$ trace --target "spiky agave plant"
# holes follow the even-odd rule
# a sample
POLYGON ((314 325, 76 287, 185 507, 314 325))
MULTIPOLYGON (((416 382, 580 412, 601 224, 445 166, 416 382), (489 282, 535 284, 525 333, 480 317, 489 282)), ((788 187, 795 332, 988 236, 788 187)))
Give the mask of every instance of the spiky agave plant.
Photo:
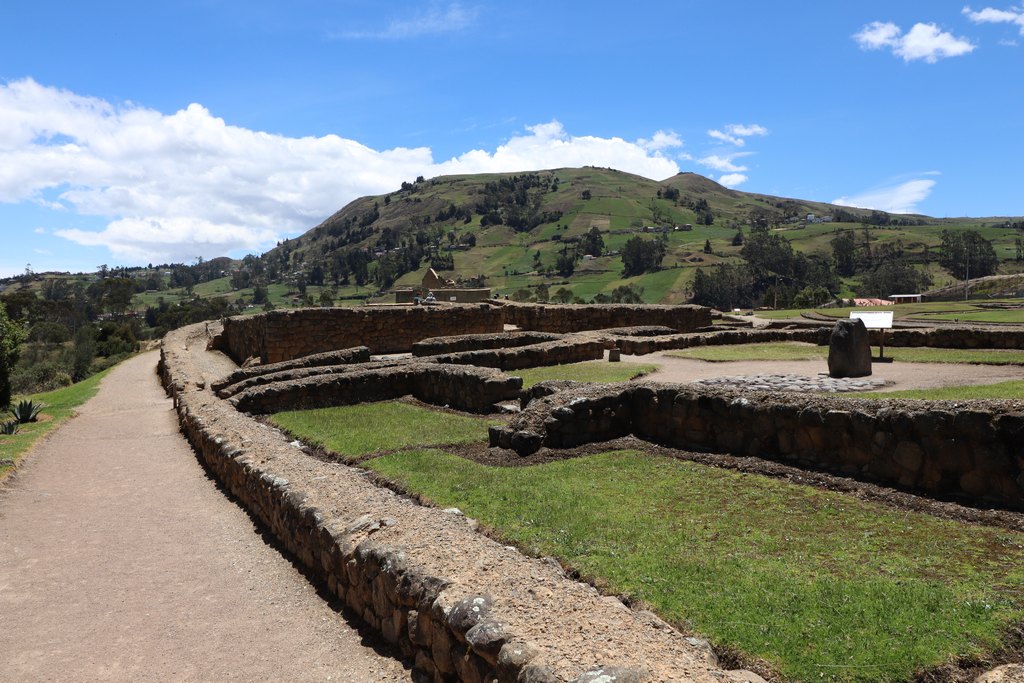
POLYGON ((12 435, 18 433, 21 424, 16 420, 11 420, 0 423, 0 435, 12 435))
POLYGON ((29 400, 23 400, 11 407, 10 411, 18 423, 22 423, 35 422, 40 412, 44 406, 42 403, 29 400))

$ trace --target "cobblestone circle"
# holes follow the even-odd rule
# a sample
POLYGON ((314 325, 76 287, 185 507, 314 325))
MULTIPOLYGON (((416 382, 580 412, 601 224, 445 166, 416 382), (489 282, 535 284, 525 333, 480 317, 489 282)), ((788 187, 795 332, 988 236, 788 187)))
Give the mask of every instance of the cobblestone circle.
POLYGON ((728 388, 767 391, 836 392, 851 392, 875 390, 890 384, 888 380, 877 378, 833 378, 823 373, 816 376, 808 376, 788 374, 767 374, 736 376, 727 376, 700 380, 693 383, 728 388))

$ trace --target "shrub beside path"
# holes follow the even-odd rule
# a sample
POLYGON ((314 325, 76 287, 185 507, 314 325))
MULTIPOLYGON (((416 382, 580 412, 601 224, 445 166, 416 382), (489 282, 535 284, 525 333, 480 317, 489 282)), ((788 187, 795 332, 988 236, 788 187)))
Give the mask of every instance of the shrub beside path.
POLYGON ((206 475, 180 433, 170 401, 164 394, 154 371, 158 353, 150 352, 126 361, 105 378, 97 395, 83 406, 79 415, 42 441, 0 493, 0 677, 5 680, 256 680, 409 681, 410 676, 395 659, 376 654, 278 551, 266 544, 250 519, 206 475))

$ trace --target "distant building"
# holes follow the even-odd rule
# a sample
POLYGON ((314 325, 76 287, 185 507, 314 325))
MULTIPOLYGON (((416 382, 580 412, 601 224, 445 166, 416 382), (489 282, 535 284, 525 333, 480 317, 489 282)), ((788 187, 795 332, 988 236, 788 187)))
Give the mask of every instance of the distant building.
POLYGON ((893 294, 888 297, 894 304, 918 303, 922 303, 923 299, 923 295, 919 293, 913 294, 893 294))
POLYGON ((432 293, 437 302, 469 303, 484 301, 491 297, 491 288, 471 287, 461 287, 455 280, 442 278, 432 267, 425 274, 419 287, 411 287, 392 290, 397 304, 411 304, 424 300, 432 293))

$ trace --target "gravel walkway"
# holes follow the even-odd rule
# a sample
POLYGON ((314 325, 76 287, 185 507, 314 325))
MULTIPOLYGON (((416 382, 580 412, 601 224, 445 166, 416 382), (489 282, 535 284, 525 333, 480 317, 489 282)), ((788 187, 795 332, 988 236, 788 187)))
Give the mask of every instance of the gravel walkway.
MULTIPOLYGON (((659 369, 645 377, 653 381, 682 383, 736 376, 777 375, 800 376, 808 380, 816 380, 823 374, 827 377, 828 368, 826 360, 788 361, 740 361, 714 362, 670 356, 668 351, 639 356, 621 355, 622 363, 655 364, 659 369)), ((885 385, 869 389, 883 392, 910 389, 992 384, 1005 381, 1024 379, 1024 366, 1006 366, 942 363, 918 363, 895 362, 872 365, 872 375, 858 379, 866 381, 885 380, 885 385)))
POLYGON ((103 381, 99 393, 82 408, 79 415, 38 445, 0 496, 0 681, 180 680, 409 681, 410 676, 395 659, 381 656, 361 642, 361 638, 282 555, 264 541, 250 519, 209 480, 178 430, 174 415, 154 373, 158 355, 152 351, 121 364, 103 381))

